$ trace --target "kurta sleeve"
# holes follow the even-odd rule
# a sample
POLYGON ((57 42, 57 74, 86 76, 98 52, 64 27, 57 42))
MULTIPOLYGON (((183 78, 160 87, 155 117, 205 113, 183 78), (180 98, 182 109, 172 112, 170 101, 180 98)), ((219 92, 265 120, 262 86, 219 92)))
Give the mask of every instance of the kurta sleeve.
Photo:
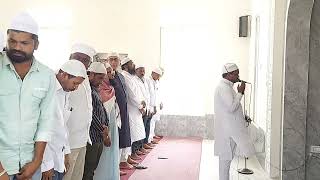
POLYGON ((241 93, 237 93, 237 94, 234 98, 233 93, 233 89, 229 88, 221 88, 218 93, 220 94, 222 101, 229 112, 234 112, 238 109, 241 104, 240 102, 243 95, 241 93))
POLYGON ((53 155, 54 157, 53 153, 48 145, 47 145, 45 149, 41 166, 41 172, 44 172, 49 171, 49 170, 54 168, 54 164, 53 155))
POLYGON ((137 90, 133 80, 125 79, 126 83, 127 96, 128 100, 128 101, 133 102, 131 103, 139 109, 142 109, 143 107, 141 103, 141 99, 139 93, 138 95, 137 90))

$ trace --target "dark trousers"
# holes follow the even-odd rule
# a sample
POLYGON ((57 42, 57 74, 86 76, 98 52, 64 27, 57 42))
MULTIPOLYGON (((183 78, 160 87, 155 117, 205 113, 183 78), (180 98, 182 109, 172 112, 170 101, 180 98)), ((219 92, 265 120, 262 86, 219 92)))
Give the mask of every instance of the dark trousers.
POLYGON ((145 115, 144 117, 143 115, 143 120, 145 128, 146 137, 143 142, 145 144, 149 143, 148 142, 150 131, 150 124, 152 117, 145 115))
POLYGON ((63 180, 64 173, 61 173, 57 171, 54 171, 54 177, 53 175, 52 180, 63 180))
POLYGON ((132 147, 132 154, 134 154, 135 153, 143 147, 143 140, 141 140, 133 142, 132 147))
POLYGON ((96 169, 98 165, 103 148, 103 144, 101 143, 97 143, 90 145, 91 144, 87 144, 86 149, 85 164, 84 168, 84 172, 82 180, 93 180, 94 172, 96 169))

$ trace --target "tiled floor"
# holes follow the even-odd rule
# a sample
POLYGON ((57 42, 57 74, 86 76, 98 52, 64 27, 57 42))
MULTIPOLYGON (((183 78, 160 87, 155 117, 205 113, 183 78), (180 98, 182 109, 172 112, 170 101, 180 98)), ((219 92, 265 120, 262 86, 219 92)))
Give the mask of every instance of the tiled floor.
MULTIPOLYGON (((203 141, 202 150, 202 154, 200 170, 199 180, 219 180, 219 162, 218 157, 214 156, 214 142, 211 140, 205 140, 203 141)), ((237 172, 237 169, 245 167, 244 166, 244 160, 241 158, 235 157, 232 163, 230 171, 230 180, 271 180, 264 171, 261 167, 259 163, 256 158, 250 158, 247 163, 249 169, 253 170, 255 174, 249 175, 242 175, 237 172)))

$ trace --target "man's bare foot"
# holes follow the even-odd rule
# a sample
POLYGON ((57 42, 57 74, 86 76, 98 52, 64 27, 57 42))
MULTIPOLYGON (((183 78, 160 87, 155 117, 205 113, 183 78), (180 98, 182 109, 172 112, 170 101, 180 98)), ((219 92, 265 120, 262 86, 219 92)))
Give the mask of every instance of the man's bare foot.
POLYGON ((120 170, 120 176, 123 176, 127 174, 128 173, 120 170))
POLYGON ((154 147, 157 146, 151 143, 146 144, 151 147, 154 147))
POLYGON ((129 170, 134 168, 132 165, 127 162, 120 162, 119 167, 121 169, 128 169, 129 170))
POLYGON ((142 147, 140 151, 145 154, 147 154, 151 151, 146 150, 148 149, 143 148, 142 147))
POLYGON ((148 145, 149 144, 144 144, 143 147, 145 149, 152 149, 154 148, 148 145))
POLYGON ((139 151, 136 151, 136 154, 139 156, 145 155, 146 154, 141 151, 141 150, 137 150, 139 151))
POLYGON ((160 143, 156 140, 152 140, 154 141, 152 141, 150 142, 154 144, 158 144, 160 143))
POLYGON ((156 139, 161 139, 163 137, 157 136, 152 137, 156 139))
POLYGON ((133 155, 129 156, 127 162, 130 164, 138 164, 140 163, 135 160, 141 160, 141 158, 136 154, 131 154, 133 155))

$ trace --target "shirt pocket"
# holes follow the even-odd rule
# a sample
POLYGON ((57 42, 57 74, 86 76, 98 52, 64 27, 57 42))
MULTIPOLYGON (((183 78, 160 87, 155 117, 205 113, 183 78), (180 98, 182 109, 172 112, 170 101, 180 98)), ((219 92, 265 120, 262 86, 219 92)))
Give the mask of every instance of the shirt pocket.
POLYGON ((43 89, 35 89, 32 93, 32 101, 34 105, 39 105, 44 97, 46 96, 47 92, 47 90, 43 89))
POLYGON ((11 107, 12 103, 10 105, 9 101, 10 102, 14 101, 15 95, 17 95, 17 92, 13 90, 5 89, 0 89, 0 110, 1 108, 0 115, 5 109, 9 108, 13 108, 11 107))

